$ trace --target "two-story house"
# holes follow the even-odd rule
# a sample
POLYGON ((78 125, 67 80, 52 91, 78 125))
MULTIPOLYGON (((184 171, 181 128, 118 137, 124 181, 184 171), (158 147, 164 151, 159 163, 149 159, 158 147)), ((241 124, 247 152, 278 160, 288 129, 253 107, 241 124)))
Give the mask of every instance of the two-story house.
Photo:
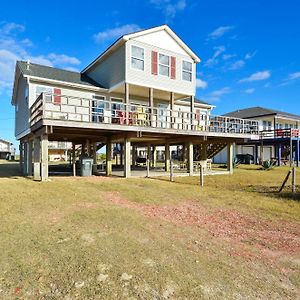
POLYGON ((73 72, 22 61, 17 62, 16 67, 12 103, 15 107, 16 117, 16 138, 21 142, 21 166, 24 174, 34 174, 34 178, 48 179, 48 141, 64 141, 73 143, 73 165, 75 174, 75 147, 81 146, 82 155, 87 155, 96 158, 96 150, 106 145, 106 175, 112 174, 112 158, 114 145, 121 145, 123 150, 124 177, 130 176, 137 147, 147 147, 149 153, 159 146, 165 148, 165 169, 169 170, 170 160, 170 147, 174 145, 185 145, 188 163, 187 171, 193 175, 194 146, 201 149, 201 159, 205 161, 209 155, 230 143, 228 154, 231 158, 233 142, 248 138, 256 138, 258 133, 257 122, 253 120, 246 120, 211 115, 212 106, 195 99, 196 87, 196 64, 200 62, 199 58, 168 26, 164 25, 122 36, 81 72, 73 72))
MULTIPOLYGON (((260 139, 256 141, 252 140, 244 143, 237 144, 234 151, 237 155, 242 154, 251 154, 254 158, 254 162, 258 163, 269 160, 277 160, 278 166, 295 161, 298 167, 300 163, 300 149, 299 145, 300 135, 300 116, 291 113, 260 107, 249 107, 251 108, 241 109, 225 114, 225 116, 232 117, 244 118, 249 120, 254 119, 258 121, 260 135, 260 139)), ((226 162, 225 152, 221 152, 213 159, 217 163, 222 163, 226 162)))

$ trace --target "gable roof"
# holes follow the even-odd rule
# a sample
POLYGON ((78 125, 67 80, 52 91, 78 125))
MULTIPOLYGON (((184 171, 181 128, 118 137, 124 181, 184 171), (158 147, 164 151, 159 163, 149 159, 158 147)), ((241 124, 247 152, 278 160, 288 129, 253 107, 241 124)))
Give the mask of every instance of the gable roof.
POLYGON ((300 120, 300 116, 298 115, 293 114, 277 110, 260 107, 252 107, 248 108, 234 111, 226 114, 224 116, 234 117, 239 118, 246 119, 259 117, 266 116, 275 116, 300 120))
POLYGON ((79 72, 72 71, 51 67, 37 64, 33 63, 29 63, 24 61, 17 61, 17 64, 23 74, 24 75, 38 77, 40 78, 56 80, 64 82, 84 85, 92 87, 95 87, 104 88, 86 75, 79 72))
POLYGON ((0 138, 0 142, 6 143, 7 144, 12 145, 14 144, 10 142, 0 138))
POLYGON ((97 63, 100 61, 106 56, 129 40, 140 36, 145 35, 159 31, 165 30, 187 53, 191 56, 196 63, 200 62, 200 58, 188 47, 168 25, 163 25, 155 27, 144 30, 142 30, 127 34, 122 36, 118 39, 110 46, 82 71, 82 73, 85 73, 97 63))

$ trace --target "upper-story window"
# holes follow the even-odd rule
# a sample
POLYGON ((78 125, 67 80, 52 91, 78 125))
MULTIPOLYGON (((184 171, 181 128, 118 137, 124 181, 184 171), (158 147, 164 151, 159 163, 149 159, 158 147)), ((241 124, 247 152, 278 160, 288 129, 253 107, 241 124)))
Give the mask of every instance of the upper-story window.
POLYGON ((136 46, 132 46, 131 49, 131 64, 132 68, 138 69, 140 70, 144 70, 144 49, 136 46))
POLYGON ((169 78, 170 70, 170 57, 166 55, 162 54, 159 54, 159 74, 164 76, 168 76, 169 78))
POLYGON ((192 82, 192 63, 187 61, 184 61, 183 59, 182 70, 182 76, 183 80, 192 82))

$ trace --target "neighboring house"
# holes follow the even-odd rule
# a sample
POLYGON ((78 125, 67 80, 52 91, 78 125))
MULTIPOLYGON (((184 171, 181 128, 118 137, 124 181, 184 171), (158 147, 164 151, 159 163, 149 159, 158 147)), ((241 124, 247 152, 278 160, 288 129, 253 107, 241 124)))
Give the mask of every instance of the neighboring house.
MULTIPOLYGON (((217 117, 210 114, 213 106, 195 100, 196 84, 196 65, 201 60, 168 26, 164 25, 122 36, 81 72, 73 72, 30 63, 18 60, 16 67, 12 103, 15 107, 16 117, 16 137, 21 143, 21 164, 24 174, 34 174, 35 178, 48 179, 48 141, 67 141, 73 143, 73 165, 75 166, 75 155, 80 144, 82 154, 96 158, 96 151, 106 145, 106 174, 110 175, 112 171, 112 157, 116 145, 122 145, 124 164, 124 177, 130 176, 136 150, 140 148, 147 147, 149 153, 159 146, 165 148, 165 169, 169 171, 170 159, 170 147, 184 144, 187 152, 187 170, 192 176, 194 164, 194 148, 201 152, 197 157, 203 161, 230 143, 228 154, 230 158, 233 143, 248 138, 257 138, 258 130, 256 121, 243 120, 235 118, 228 119, 221 116, 217 117)), ((230 171, 232 165, 228 163, 230 171)))
POLYGON ((72 147, 72 143, 68 142, 64 142, 50 141, 48 147, 48 153, 49 161, 68 161, 68 152, 71 151, 72 147))
POLYGON ((14 159, 15 153, 15 149, 13 148, 13 144, 11 142, 1 139, 0 140, 0 159, 14 159))
MULTIPOLYGON (((300 116, 294 114, 271 109, 259 107, 252 107, 239 110, 224 115, 224 116, 258 120, 259 124, 260 138, 258 141, 248 141, 242 144, 237 143, 234 151, 236 155, 243 154, 251 154, 254 158, 254 162, 257 163, 268 160, 276 160, 278 165, 286 164, 289 161, 296 161, 298 166, 300 157, 299 154, 300 124, 300 116), (291 145, 293 149, 291 158, 290 152, 291 145)), ((214 158, 214 162, 219 163, 226 163, 225 152, 221 152, 214 158)))

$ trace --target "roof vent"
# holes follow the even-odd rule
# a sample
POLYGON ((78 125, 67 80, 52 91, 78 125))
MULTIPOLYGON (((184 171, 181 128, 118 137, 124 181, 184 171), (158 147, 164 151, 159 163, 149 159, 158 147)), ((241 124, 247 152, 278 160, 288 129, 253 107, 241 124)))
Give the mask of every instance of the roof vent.
POLYGON ((30 60, 27 60, 26 67, 27 70, 29 70, 30 64, 30 60))

